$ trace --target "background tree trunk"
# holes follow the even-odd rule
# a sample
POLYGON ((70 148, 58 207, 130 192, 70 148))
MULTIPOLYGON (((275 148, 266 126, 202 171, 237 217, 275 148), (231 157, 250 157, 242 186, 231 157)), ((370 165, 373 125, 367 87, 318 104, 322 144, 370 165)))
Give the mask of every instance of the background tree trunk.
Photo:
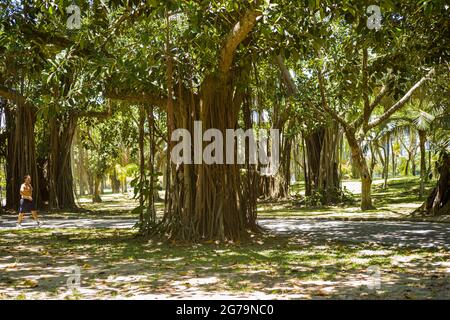
POLYGON ((117 173, 115 169, 113 167, 113 172, 110 176, 111 185, 112 191, 112 193, 120 193, 120 189, 121 185, 120 181, 117 177, 117 173))
POLYGON ((450 157, 448 153, 444 152, 442 155, 442 160, 438 170, 439 170, 439 179, 436 186, 432 191, 426 201, 416 210, 412 213, 426 214, 435 216, 442 215, 450 215, 450 157))
POLYGON ((391 143, 391 152, 392 168, 392 178, 395 178, 396 174, 396 162, 395 153, 393 145, 393 143, 391 143))
POLYGON ((426 131, 420 130, 419 131, 419 136, 420 156, 420 188, 419 195, 421 199, 423 198, 425 190, 425 183, 427 174, 426 171, 426 152, 425 148, 426 138, 426 131))
POLYGON ((139 185, 139 204, 141 209, 139 213, 139 221, 142 226, 144 222, 144 213, 143 215, 145 199, 144 188, 144 182, 146 178, 145 171, 145 143, 144 145, 145 139, 144 135, 145 115, 145 110, 143 106, 140 106, 139 111, 139 139, 138 143, 139 145, 139 170, 140 174, 139 185))
POLYGON ((356 164, 358 169, 361 176, 361 209, 362 211, 375 209, 372 203, 371 192, 372 178, 365 158, 362 150, 358 142, 355 137, 354 133, 346 131, 347 139, 351 149, 353 162, 356 164))
POLYGON ((50 140, 49 171, 48 177, 49 185, 49 207, 53 209, 73 209, 77 207, 75 203, 72 168, 71 147, 75 132, 77 122, 76 118, 69 115, 51 118, 50 123, 50 140))
POLYGON ((7 107, 5 116, 6 120, 6 126, 8 134, 8 141, 6 167, 7 171, 6 196, 6 207, 14 210, 18 210, 20 198, 19 190, 25 175, 29 174, 32 178, 33 192, 34 199, 38 208, 42 208, 43 204, 41 194, 39 176, 37 171, 34 128, 35 126, 35 116, 33 106, 23 104, 18 102, 14 111, 7 107))
POLYGON ((389 132, 386 136, 386 141, 384 155, 385 153, 384 168, 383 167, 384 175, 384 189, 386 190, 388 185, 389 167, 389 162, 390 162, 389 158, 391 146, 391 136, 389 132))
POLYGON ((79 196, 84 196, 86 192, 85 187, 86 172, 84 161, 85 163, 85 151, 83 146, 81 142, 79 130, 76 130, 76 144, 78 152, 77 173, 78 174, 79 196))
POLYGON ((93 203, 101 203, 102 201, 102 200, 100 196, 100 186, 102 177, 95 176, 93 180, 94 185, 93 186, 93 203))
POLYGON ((324 199, 323 204, 331 204, 337 202, 340 191, 340 180, 338 170, 339 135, 339 130, 337 124, 329 127, 319 129, 305 137, 306 146, 307 168, 304 170, 308 172, 308 184, 306 188, 310 190, 309 195, 313 192, 318 192, 322 194, 324 199))

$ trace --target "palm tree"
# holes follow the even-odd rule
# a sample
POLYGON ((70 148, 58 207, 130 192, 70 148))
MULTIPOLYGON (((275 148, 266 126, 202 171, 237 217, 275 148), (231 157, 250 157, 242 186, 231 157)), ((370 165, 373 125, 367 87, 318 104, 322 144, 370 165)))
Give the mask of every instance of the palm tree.
POLYGON ((447 89, 447 94, 443 94, 444 98, 434 103, 428 105, 427 111, 421 110, 419 114, 413 121, 419 132, 421 153, 421 196, 423 192, 426 177, 422 171, 425 165, 422 165, 425 161, 425 157, 424 153, 426 137, 427 133, 434 133, 430 142, 430 148, 440 155, 439 160, 436 167, 439 175, 439 178, 436 185, 424 203, 414 213, 430 214, 435 215, 450 214, 450 121, 450 90, 447 89))

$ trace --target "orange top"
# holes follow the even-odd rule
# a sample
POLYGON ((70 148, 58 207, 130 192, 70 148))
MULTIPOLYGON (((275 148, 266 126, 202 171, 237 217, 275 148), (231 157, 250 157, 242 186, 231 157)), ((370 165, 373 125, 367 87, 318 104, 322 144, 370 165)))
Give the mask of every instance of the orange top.
POLYGON ((24 198, 28 197, 32 197, 32 191, 33 189, 31 185, 29 184, 24 183, 21 185, 20 192, 21 196, 24 198))

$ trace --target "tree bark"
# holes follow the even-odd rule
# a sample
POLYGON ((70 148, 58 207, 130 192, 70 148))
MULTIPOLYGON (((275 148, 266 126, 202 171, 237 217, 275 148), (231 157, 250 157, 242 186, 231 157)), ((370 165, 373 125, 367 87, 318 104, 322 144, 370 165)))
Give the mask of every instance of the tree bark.
POLYGON ((426 138, 426 131, 420 130, 418 131, 419 135, 420 159, 420 186, 419 197, 422 199, 424 195, 425 190, 426 172, 426 152, 425 148, 426 138))
POLYGON ((6 190, 6 208, 17 210, 19 206, 20 196, 19 192, 24 176, 29 174, 32 178, 33 192, 33 196, 38 208, 42 208, 43 204, 41 195, 39 175, 37 171, 34 127, 35 129, 35 119, 34 108, 18 100, 14 112, 11 108, 7 108, 5 116, 6 120, 6 126, 8 134, 8 140, 6 168, 7 181, 6 190))
MULTIPOLYGON (((247 172, 243 178, 239 172, 243 165, 233 164, 180 164, 175 167, 171 162, 167 165, 171 170, 167 176, 169 188, 164 217, 156 232, 166 235, 171 239, 177 239, 190 241, 211 240, 239 240, 246 236, 249 230, 257 231, 256 218, 256 199, 245 192, 249 185, 255 187, 249 179, 253 176, 247 172)), ((235 74, 230 70, 235 49, 247 36, 255 24, 260 12, 249 9, 242 17, 225 39, 223 46, 219 54, 218 73, 205 75, 198 95, 179 82, 175 109, 171 97, 173 93, 172 62, 170 51, 170 32, 167 36, 167 81, 169 90, 168 114, 169 140, 174 128, 182 128, 187 130, 193 135, 194 121, 198 120, 202 121, 203 131, 212 128, 219 130, 225 138, 225 129, 236 129, 238 124, 237 120, 242 99, 236 99, 239 94, 235 74)), ((173 150, 173 143, 169 142, 169 150, 173 150)), ((195 154, 192 149, 191 155, 195 154)))
POLYGON ((81 142, 79 134, 79 131, 77 131, 77 137, 78 157, 79 157, 78 162, 78 173, 79 191, 79 195, 84 197, 85 193, 85 183, 86 175, 84 162, 85 160, 85 153, 84 148, 81 142))
POLYGON ((391 136, 389 132, 386 136, 386 141, 384 153, 385 157, 384 164, 383 173, 384 171, 384 189, 386 190, 388 185, 389 167, 389 162, 390 162, 389 158, 391 146, 391 136))
POLYGON ((396 161, 394 148, 392 143, 391 145, 391 152, 392 168, 392 178, 395 178, 396 174, 396 161))
POLYGON ((409 174, 409 170, 410 158, 411 160, 409 153, 408 152, 408 158, 405 165, 404 175, 407 177, 409 174))
POLYGON ((102 201, 101 197, 100 196, 100 186, 102 177, 95 176, 93 180, 94 185, 93 188, 93 203, 101 203, 102 201))
POLYGON ((361 148, 353 132, 350 132, 347 128, 346 134, 351 150, 353 162, 355 163, 358 169, 361 176, 361 209, 362 211, 375 209, 372 204, 371 191, 372 179, 366 160, 364 156, 361 148))
POLYGON ((49 126, 50 130, 50 144, 48 180, 49 186, 49 207, 52 209, 73 209, 77 207, 75 203, 73 184, 72 165, 72 160, 70 152, 73 139, 75 132, 77 120, 74 116, 62 116, 51 118, 49 126))
POLYGON ((139 186, 139 203, 141 209, 139 213, 139 220, 142 227, 144 220, 144 205, 145 201, 144 186, 144 182, 146 178, 145 169, 145 153, 144 136, 145 114, 145 110, 143 106, 140 106, 139 111, 139 143, 138 141, 139 147, 139 169, 140 173, 139 186))
POLYGON ((334 204, 338 202, 340 190, 340 181, 338 171, 338 159, 339 133, 337 124, 329 127, 319 129, 309 135, 305 136, 307 164, 308 180, 308 184, 306 188, 309 190, 309 196, 313 192, 317 192, 323 194, 323 204, 334 204))
POLYGON ((113 169, 113 173, 110 176, 112 191, 114 193, 120 193, 120 189, 121 183, 119 179, 117 177, 117 173, 115 169, 113 169))
POLYGON ((441 163, 438 170, 439 172, 439 179, 436 186, 432 191, 425 202, 417 209, 412 213, 414 214, 418 213, 436 216, 441 215, 446 215, 450 214, 450 155, 444 151, 442 154, 441 163))

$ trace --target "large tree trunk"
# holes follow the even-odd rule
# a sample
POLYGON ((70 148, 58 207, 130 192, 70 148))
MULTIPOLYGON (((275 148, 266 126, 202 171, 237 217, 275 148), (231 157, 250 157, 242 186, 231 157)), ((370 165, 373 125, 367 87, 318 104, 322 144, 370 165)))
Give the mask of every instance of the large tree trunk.
POLYGON ((326 128, 319 129, 310 134, 305 137, 306 146, 307 164, 308 181, 307 190, 310 190, 310 195, 313 191, 323 194, 323 204, 332 204, 338 202, 340 191, 340 180, 338 172, 338 167, 339 135, 338 125, 333 125, 326 128))
MULTIPOLYGON (((308 154, 308 162, 304 158, 305 182, 306 189, 305 193, 308 197, 314 191, 323 194, 323 204, 333 203, 337 201, 338 197, 341 192, 340 187, 340 176, 338 172, 339 166, 339 141, 338 126, 334 124, 325 128, 321 128, 313 132, 306 136, 302 135, 303 142, 306 142, 306 150, 304 147, 304 152, 308 154)), ((298 90, 294 80, 284 62, 281 54, 274 59, 281 72, 282 79, 288 90, 289 95, 297 94, 298 90)), ((285 181, 289 186, 290 178, 290 170, 282 170, 285 174, 285 181)), ((320 85, 322 96, 322 102, 325 107, 326 101, 324 95, 323 82, 321 80, 320 85)), ((289 155, 289 162, 285 161, 284 165, 289 169, 290 161, 290 153, 283 152, 285 155, 289 155)), ((289 152, 291 147, 289 144, 289 152)))
POLYGON ((34 135, 35 119, 34 109, 32 106, 23 104, 18 102, 14 111, 10 108, 6 108, 6 126, 8 134, 8 139, 6 167, 7 182, 6 185, 6 208, 17 210, 19 206, 20 196, 19 192, 24 176, 29 174, 32 178, 33 192, 33 196, 38 208, 42 208, 42 198, 40 192, 40 184, 35 155, 35 133, 34 135))
MULTIPOLYGON (((203 147, 199 153, 190 148, 187 152, 190 156, 194 155, 194 164, 183 163, 175 166, 171 162, 168 166, 168 195, 166 201, 166 209, 163 220, 158 229, 170 238, 190 241, 209 240, 239 240, 246 236, 249 230, 258 230, 256 223, 256 199, 247 189, 255 187, 249 180, 253 176, 249 170, 241 175, 240 169, 245 169, 244 165, 233 164, 201 163, 203 147)), ((198 95, 183 86, 182 80, 178 80, 178 92, 174 101, 173 64, 170 41, 170 27, 167 12, 166 56, 168 97, 167 110, 168 117, 169 152, 173 150, 174 145, 170 140, 175 128, 185 128, 196 142, 198 137, 194 135, 194 120, 202 121, 203 131, 212 128, 216 129, 226 138, 226 129, 236 129, 238 125, 238 116, 245 86, 248 80, 244 79, 237 85, 235 73, 231 68, 235 50, 253 28, 262 12, 249 8, 226 37, 219 53, 218 66, 216 73, 205 76, 198 95)), ((203 146, 200 135, 199 144, 203 146)), ((169 153, 168 161, 171 161, 169 153)))
POLYGON ((156 151, 155 144, 155 136, 154 115, 153 108, 151 105, 148 109, 146 107, 147 121, 149 129, 149 155, 148 159, 149 181, 149 187, 147 197, 147 209, 145 219, 145 223, 150 226, 155 224, 156 220, 156 214, 155 201, 159 200, 159 195, 157 187, 156 189, 157 177, 155 174, 155 155, 156 151))
POLYGON ((93 203, 98 203, 102 202, 102 200, 100 196, 100 186, 102 177, 95 176, 93 180, 93 197, 92 199, 93 203))
POLYGON ((267 199, 283 199, 289 197, 290 177, 290 171, 292 144, 292 136, 284 139, 282 146, 280 157, 280 166, 279 170, 276 175, 272 176, 267 176, 259 175, 258 196, 267 199))
POLYGON ((444 152, 442 155, 442 160, 441 164, 439 168, 439 179, 436 186, 432 191, 428 198, 422 205, 422 206, 415 210, 413 213, 427 214, 435 216, 442 215, 450 215, 450 155, 444 152))
POLYGON ((408 158, 406 162, 405 167, 404 175, 407 176, 409 175, 409 165, 411 157, 409 153, 408 154, 408 158))
POLYGON ((362 185, 361 192, 361 210, 369 210, 374 209, 373 204, 372 206, 371 191, 372 179, 368 170, 367 171, 367 166, 366 166, 361 169, 361 181, 362 185))
POLYGON ((353 162, 355 163, 359 171, 361 178, 361 210, 371 210, 375 208, 372 204, 371 192, 372 178, 365 158, 362 150, 358 142, 355 137, 354 133, 347 130, 346 132, 346 136, 351 149, 352 157, 353 162))
POLYGON ((86 193, 86 191, 85 186, 88 184, 86 176, 85 159, 85 152, 84 147, 81 142, 81 140, 79 134, 79 130, 77 134, 78 154, 79 158, 78 165, 79 195, 83 197, 86 193))
MULTIPOLYGON (((248 230, 257 230, 256 219, 256 198, 246 191, 252 186, 249 181, 253 174, 248 170, 242 177, 240 171, 243 165, 233 164, 199 164, 195 165, 185 163, 176 167, 170 165, 173 175, 168 175, 169 181, 169 196, 163 222, 164 231, 169 237, 193 241, 204 239, 215 239, 222 240, 227 239, 238 240, 245 236, 248 230)), ((242 87, 237 85, 234 74, 231 70, 234 52, 238 46, 246 37, 256 23, 256 18, 262 14, 258 11, 249 9, 226 37, 219 54, 218 72, 214 75, 207 75, 203 80, 198 99, 191 90, 185 90, 179 80, 178 104, 176 110, 173 106, 172 96, 173 84, 171 75, 172 61, 170 53, 170 29, 168 24, 167 43, 167 81, 169 90, 168 99, 168 117, 169 135, 174 127, 183 128, 190 132, 192 137, 194 120, 201 120, 204 130, 212 128, 216 129, 225 137, 225 130, 237 128, 238 113, 242 102, 243 92, 242 87)), ((194 152, 194 163, 201 163, 201 152, 194 152)), ((170 142, 170 151, 173 146, 170 142)))
POLYGON ((324 191, 325 199, 325 204, 336 203, 339 201, 339 195, 341 191, 338 171, 339 153, 339 142, 340 138, 339 131, 339 127, 335 124, 333 124, 326 128, 322 148, 320 160, 319 183, 319 189, 324 191))
MULTIPOLYGON (((204 164, 184 164, 177 166, 168 202, 169 209, 165 214, 163 223, 170 237, 187 240, 216 239, 221 240, 228 239, 237 240, 243 238, 249 229, 256 231, 256 198, 250 191, 256 187, 253 171, 248 167, 245 175, 241 176, 240 170, 244 165, 234 164, 204 164)), ((175 116, 176 127, 187 129, 195 140, 193 132, 194 125, 193 121, 197 119, 202 122, 203 131, 212 128, 217 129, 226 137, 226 129, 236 129, 240 104, 233 100, 233 85, 230 79, 213 76, 208 76, 201 87, 200 100, 192 93, 180 89, 179 100, 182 106, 177 106, 175 116)))
POLYGON ((353 179, 360 179, 361 177, 360 178, 360 173, 357 165, 353 160, 352 158, 350 162, 351 166, 351 175, 353 179))
POLYGON ((144 134, 145 118, 145 108, 141 105, 139 109, 139 138, 138 142, 139 146, 139 170, 140 174, 139 185, 139 204, 141 209, 139 212, 139 221, 142 227, 143 226, 144 220, 144 208, 145 200, 144 187, 144 183, 146 178, 145 169, 145 138, 144 134))
POLYGON ((305 149, 307 161, 308 183, 307 189, 311 190, 308 195, 312 194, 313 191, 319 191, 319 180, 320 160, 325 131, 324 129, 319 129, 308 135, 304 136, 305 145, 306 149, 305 149))
POLYGON ((117 173, 115 169, 113 169, 113 173, 110 175, 110 179, 111 183, 112 193, 120 193, 120 189, 121 183, 119 179, 117 177, 117 173))
POLYGON ((49 180, 49 207, 53 209, 73 209, 77 207, 75 203, 73 184, 71 151, 71 147, 76 127, 77 119, 71 116, 62 116, 50 119, 50 144, 49 167, 48 182, 49 180))

